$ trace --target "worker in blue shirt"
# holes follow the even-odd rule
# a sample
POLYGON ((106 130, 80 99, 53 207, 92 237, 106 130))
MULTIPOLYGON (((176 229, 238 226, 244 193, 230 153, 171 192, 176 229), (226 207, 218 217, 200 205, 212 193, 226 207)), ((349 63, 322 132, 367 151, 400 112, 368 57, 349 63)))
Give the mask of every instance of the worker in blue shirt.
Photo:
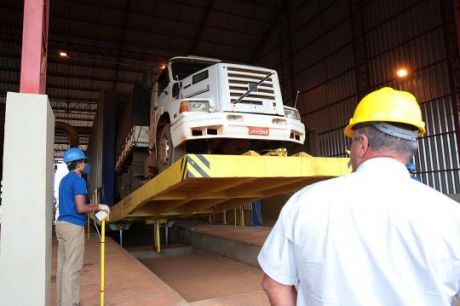
POLYGON ((59 187, 59 215, 56 225, 56 235, 58 242, 57 285, 57 306, 70 306, 79 305, 80 295, 80 286, 79 273, 83 266, 84 248, 84 227, 86 224, 86 213, 102 210, 110 212, 109 206, 102 204, 86 204, 86 199, 87 193, 86 182, 81 176, 89 171, 86 155, 79 148, 71 148, 64 153, 64 161, 67 165, 69 172, 61 181, 59 187))

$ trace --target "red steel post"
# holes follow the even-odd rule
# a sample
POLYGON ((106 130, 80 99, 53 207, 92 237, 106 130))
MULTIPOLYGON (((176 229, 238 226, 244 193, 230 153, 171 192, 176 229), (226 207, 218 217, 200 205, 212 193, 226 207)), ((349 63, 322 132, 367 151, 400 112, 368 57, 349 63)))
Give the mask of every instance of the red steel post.
POLYGON ((455 21, 457 43, 456 48, 457 46, 457 54, 455 54, 457 57, 455 68, 454 75, 450 78, 454 77, 454 87, 450 90, 454 90, 453 97, 453 113, 455 126, 457 145, 458 150, 460 150, 460 102, 458 86, 459 77, 458 64, 458 58, 460 51, 460 0, 453 0, 454 15, 455 21))
POLYGON ((23 93, 44 94, 46 90, 46 75, 47 61, 48 39, 49 7, 49 0, 24 0, 23 36, 21 60, 20 83, 20 87, 19 91, 23 93))

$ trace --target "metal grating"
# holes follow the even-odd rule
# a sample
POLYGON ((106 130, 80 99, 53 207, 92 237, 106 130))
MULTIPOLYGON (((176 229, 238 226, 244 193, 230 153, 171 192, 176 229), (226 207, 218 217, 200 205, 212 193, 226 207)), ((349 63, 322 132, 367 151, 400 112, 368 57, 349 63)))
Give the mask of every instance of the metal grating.
MULTIPOLYGON (((228 76, 230 97, 232 102, 236 101, 237 99, 249 89, 249 85, 258 83, 268 75, 269 71, 254 68, 252 69, 242 68, 237 66, 227 65, 228 76)), ((246 97, 239 103, 256 104, 262 104, 264 100, 268 100, 275 101, 275 97, 272 79, 271 77, 258 86, 258 90, 252 92, 246 97)))

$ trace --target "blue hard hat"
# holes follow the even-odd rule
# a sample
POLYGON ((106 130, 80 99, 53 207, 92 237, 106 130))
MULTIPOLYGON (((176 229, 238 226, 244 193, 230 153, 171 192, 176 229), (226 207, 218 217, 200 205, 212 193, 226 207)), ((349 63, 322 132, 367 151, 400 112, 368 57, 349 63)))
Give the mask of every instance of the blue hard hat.
POLYGON ((407 170, 411 171, 415 171, 416 170, 416 166, 415 163, 411 162, 407 163, 406 166, 407 170))
POLYGON ((63 158, 65 163, 67 163, 75 161, 87 159, 87 158, 83 151, 78 148, 74 147, 69 149, 64 153, 64 157, 63 158))

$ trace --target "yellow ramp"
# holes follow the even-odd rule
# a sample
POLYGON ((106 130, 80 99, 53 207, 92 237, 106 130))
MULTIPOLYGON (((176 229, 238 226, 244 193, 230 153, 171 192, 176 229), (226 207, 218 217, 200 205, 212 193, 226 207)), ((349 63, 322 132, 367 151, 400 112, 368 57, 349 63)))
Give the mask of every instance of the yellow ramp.
POLYGON ((322 180, 349 173, 348 158, 328 158, 305 156, 288 157, 274 156, 264 156, 188 154, 180 159, 169 168, 136 190, 112 207, 110 217, 110 222, 116 222, 122 220, 129 221, 139 219, 156 219, 177 216, 186 216, 201 213, 217 213, 260 199, 297 190, 306 185, 322 180))

